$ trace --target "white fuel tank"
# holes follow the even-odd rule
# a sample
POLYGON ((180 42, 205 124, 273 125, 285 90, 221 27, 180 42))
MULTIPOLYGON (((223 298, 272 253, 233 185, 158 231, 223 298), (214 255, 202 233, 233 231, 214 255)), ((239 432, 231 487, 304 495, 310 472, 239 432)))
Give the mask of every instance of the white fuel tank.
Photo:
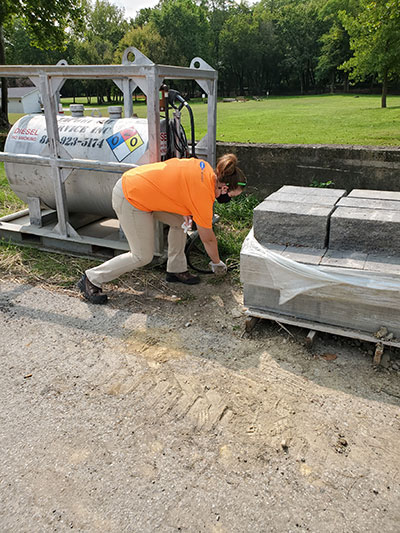
MULTIPOLYGON (((110 119, 106 117, 85 117, 77 118, 66 116, 57 116, 61 144, 63 148, 62 158, 71 158, 95 160, 103 162, 120 162, 137 165, 148 163, 148 123, 146 119, 110 119)), ((116 181, 121 177, 121 173, 95 170, 90 170, 89 165, 87 169, 73 169, 65 183, 68 211, 73 212, 97 214, 106 217, 115 216, 111 203, 111 194, 116 181)), ((27 203, 27 197, 38 197, 43 204, 53 209, 56 207, 54 190, 50 167, 29 164, 5 163, 5 170, 10 186, 17 196, 27 203)), ((26 115, 16 122, 9 133, 5 145, 5 151, 9 153, 46 156, 49 154, 47 133, 44 115, 26 115)))

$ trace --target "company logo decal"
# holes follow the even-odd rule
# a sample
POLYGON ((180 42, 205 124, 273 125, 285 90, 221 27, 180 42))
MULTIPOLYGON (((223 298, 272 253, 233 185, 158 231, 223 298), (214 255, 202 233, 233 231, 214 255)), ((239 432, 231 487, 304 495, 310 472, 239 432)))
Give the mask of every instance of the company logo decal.
POLYGON ((201 175, 201 181, 204 182, 204 173, 205 163, 202 161, 200 161, 201 175))
POLYGON ((135 150, 144 144, 144 142, 135 128, 131 127, 120 131, 107 138, 106 140, 118 161, 122 161, 135 150))

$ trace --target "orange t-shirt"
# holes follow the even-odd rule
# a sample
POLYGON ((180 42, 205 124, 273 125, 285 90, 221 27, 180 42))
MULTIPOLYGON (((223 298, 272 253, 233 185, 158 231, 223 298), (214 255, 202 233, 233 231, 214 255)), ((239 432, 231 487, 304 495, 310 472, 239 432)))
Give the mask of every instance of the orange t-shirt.
POLYGON ((125 172, 122 177, 122 186, 125 198, 135 207, 144 211, 162 211, 193 216, 194 221, 200 226, 207 228, 212 228, 213 206, 215 198, 215 175, 211 166, 205 161, 193 158, 189 159, 180 159, 174 158, 161 162, 139 166, 125 172))

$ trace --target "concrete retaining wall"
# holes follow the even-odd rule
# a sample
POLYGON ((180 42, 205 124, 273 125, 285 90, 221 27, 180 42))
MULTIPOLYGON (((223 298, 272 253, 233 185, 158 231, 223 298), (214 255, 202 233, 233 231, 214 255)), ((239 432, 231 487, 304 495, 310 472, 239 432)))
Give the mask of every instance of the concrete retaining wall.
POLYGON ((308 186, 315 180, 319 182, 333 181, 335 188, 350 190, 355 189, 367 189, 400 191, 400 148, 394 148, 334 145, 298 145, 219 143, 217 145, 217 153, 218 157, 228 152, 233 152, 239 157, 241 167, 244 171, 249 181, 249 191, 257 195, 261 200, 284 185, 308 186))

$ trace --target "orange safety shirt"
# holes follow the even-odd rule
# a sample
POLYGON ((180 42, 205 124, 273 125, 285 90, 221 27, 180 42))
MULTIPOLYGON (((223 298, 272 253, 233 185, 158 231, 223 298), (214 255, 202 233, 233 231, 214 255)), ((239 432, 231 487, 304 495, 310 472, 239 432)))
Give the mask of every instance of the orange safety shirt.
POLYGON ((122 177, 122 186, 125 198, 135 207, 141 210, 149 212, 156 211, 162 211, 192 216, 197 225, 207 228, 212 228, 213 206, 215 198, 215 175, 211 166, 205 161, 193 158, 189 159, 180 159, 174 158, 165 161, 136 167, 124 173, 122 177))

